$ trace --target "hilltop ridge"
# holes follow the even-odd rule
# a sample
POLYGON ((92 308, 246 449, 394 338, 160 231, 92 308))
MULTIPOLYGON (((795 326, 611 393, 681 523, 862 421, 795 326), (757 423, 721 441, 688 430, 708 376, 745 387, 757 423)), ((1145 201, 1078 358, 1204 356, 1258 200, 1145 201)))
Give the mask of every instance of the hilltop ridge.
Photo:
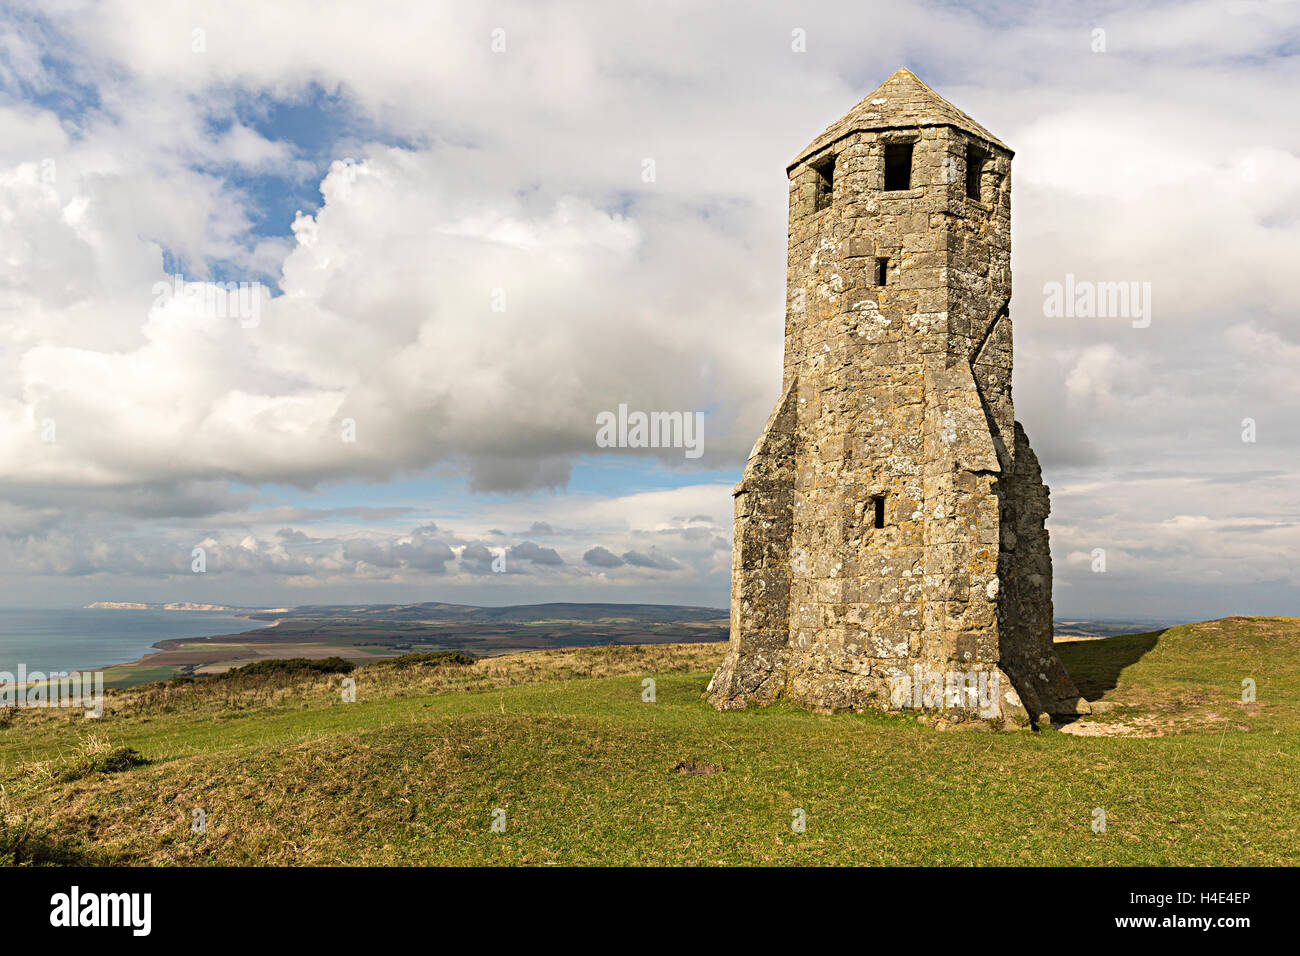
POLYGON ((341 673, 272 672, 156 683, 108 694, 102 719, 78 722, 51 710, 14 710, 0 733, 0 772, 6 781, 0 859, 146 865, 205 864, 859 864, 1272 865, 1300 863, 1300 794, 1293 782, 1300 751, 1300 619, 1239 617, 1057 646, 1097 709, 1080 733, 934 732, 909 714, 815 714, 789 704, 718 714, 702 698, 725 647, 719 643, 597 647, 509 654, 470 662, 458 655, 413 655, 351 669, 356 703, 344 702, 341 673), (791 833, 793 808, 806 812, 807 832, 791 833), (206 834, 189 830, 195 807, 206 813, 206 834), (505 832, 491 831, 493 807, 509 815, 505 832), (1104 835, 1089 826, 1098 806, 1107 812, 1104 835))

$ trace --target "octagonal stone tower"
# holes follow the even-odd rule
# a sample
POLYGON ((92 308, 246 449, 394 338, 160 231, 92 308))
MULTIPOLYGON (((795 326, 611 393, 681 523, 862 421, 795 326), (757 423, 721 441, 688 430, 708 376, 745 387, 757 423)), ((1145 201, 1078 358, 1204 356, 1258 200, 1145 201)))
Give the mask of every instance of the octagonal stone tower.
POLYGON ((709 689, 711 703, 722 710, 786 698, 820 710, 914 707, 942 710, 944 723, 994 717, 1024 724, 1030 715, 1086 712, 1087 706, 1053 650, 1048 488, 1013 408, 1010 243, 1011 149, 902 68, 808 146, 790 166, 788 290, 782 395, 759 438, 736 489, 730 648, 709 689), (983 680, 995 691, 995 706, 977 705, 976 682, 983 680), (951 690, 953 673, 960 680, 956 694, 934 695, 934 675, 951 690))

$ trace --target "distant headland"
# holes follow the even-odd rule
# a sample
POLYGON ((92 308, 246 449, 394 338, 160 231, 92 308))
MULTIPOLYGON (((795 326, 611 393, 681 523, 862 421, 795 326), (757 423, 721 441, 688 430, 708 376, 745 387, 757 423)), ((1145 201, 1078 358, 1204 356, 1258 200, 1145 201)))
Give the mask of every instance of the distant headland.
POLYGON ((288 608, 249 607, 187 602, 153 603, 100 601, 84 605, 84 609, 141 610, 160 610, 240 613, 277 613, 292 610, 288 608))

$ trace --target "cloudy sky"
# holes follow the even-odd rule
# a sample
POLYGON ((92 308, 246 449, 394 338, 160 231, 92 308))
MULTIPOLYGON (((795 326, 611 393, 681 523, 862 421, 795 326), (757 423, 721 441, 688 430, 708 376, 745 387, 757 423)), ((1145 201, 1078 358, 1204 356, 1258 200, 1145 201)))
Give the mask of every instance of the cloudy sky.
POLYGON ((61 606, 101 600, 283 604, 436 600, 491 604, 564 599, 727 605, 732 488, 780 386, 788 160, 896 68, 906 66, 1014 148, 1015 402, 1052 487, 1057 616, 1201 618, 1231 613, 1300 613, 1300 345, 1295 278, 1300 257, 1300 9, 1292 2, 1054 4, 848 3, 388 3, 9 0, 0 32, 0 605, 61 606), (703 413, 703 454, 597 446, 595 416, 619 408, 703 413), (1048 316, 1043 288, 1070 275, 1078 281, 1150 283, 1151 320, 1048 316), (248 283, 222 311, 204 283, 248 283))

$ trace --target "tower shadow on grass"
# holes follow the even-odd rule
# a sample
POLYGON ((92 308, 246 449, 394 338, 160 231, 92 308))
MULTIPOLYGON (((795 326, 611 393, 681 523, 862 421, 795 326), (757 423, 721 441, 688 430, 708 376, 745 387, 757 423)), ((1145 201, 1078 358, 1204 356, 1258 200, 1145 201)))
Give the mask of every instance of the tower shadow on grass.
POLYGON ((1122 672, 1153 650, 1166 630, 1157 631, 1054 645, 1057 653, 1085 699, 1094 701, 1116 687, 1122 672))

